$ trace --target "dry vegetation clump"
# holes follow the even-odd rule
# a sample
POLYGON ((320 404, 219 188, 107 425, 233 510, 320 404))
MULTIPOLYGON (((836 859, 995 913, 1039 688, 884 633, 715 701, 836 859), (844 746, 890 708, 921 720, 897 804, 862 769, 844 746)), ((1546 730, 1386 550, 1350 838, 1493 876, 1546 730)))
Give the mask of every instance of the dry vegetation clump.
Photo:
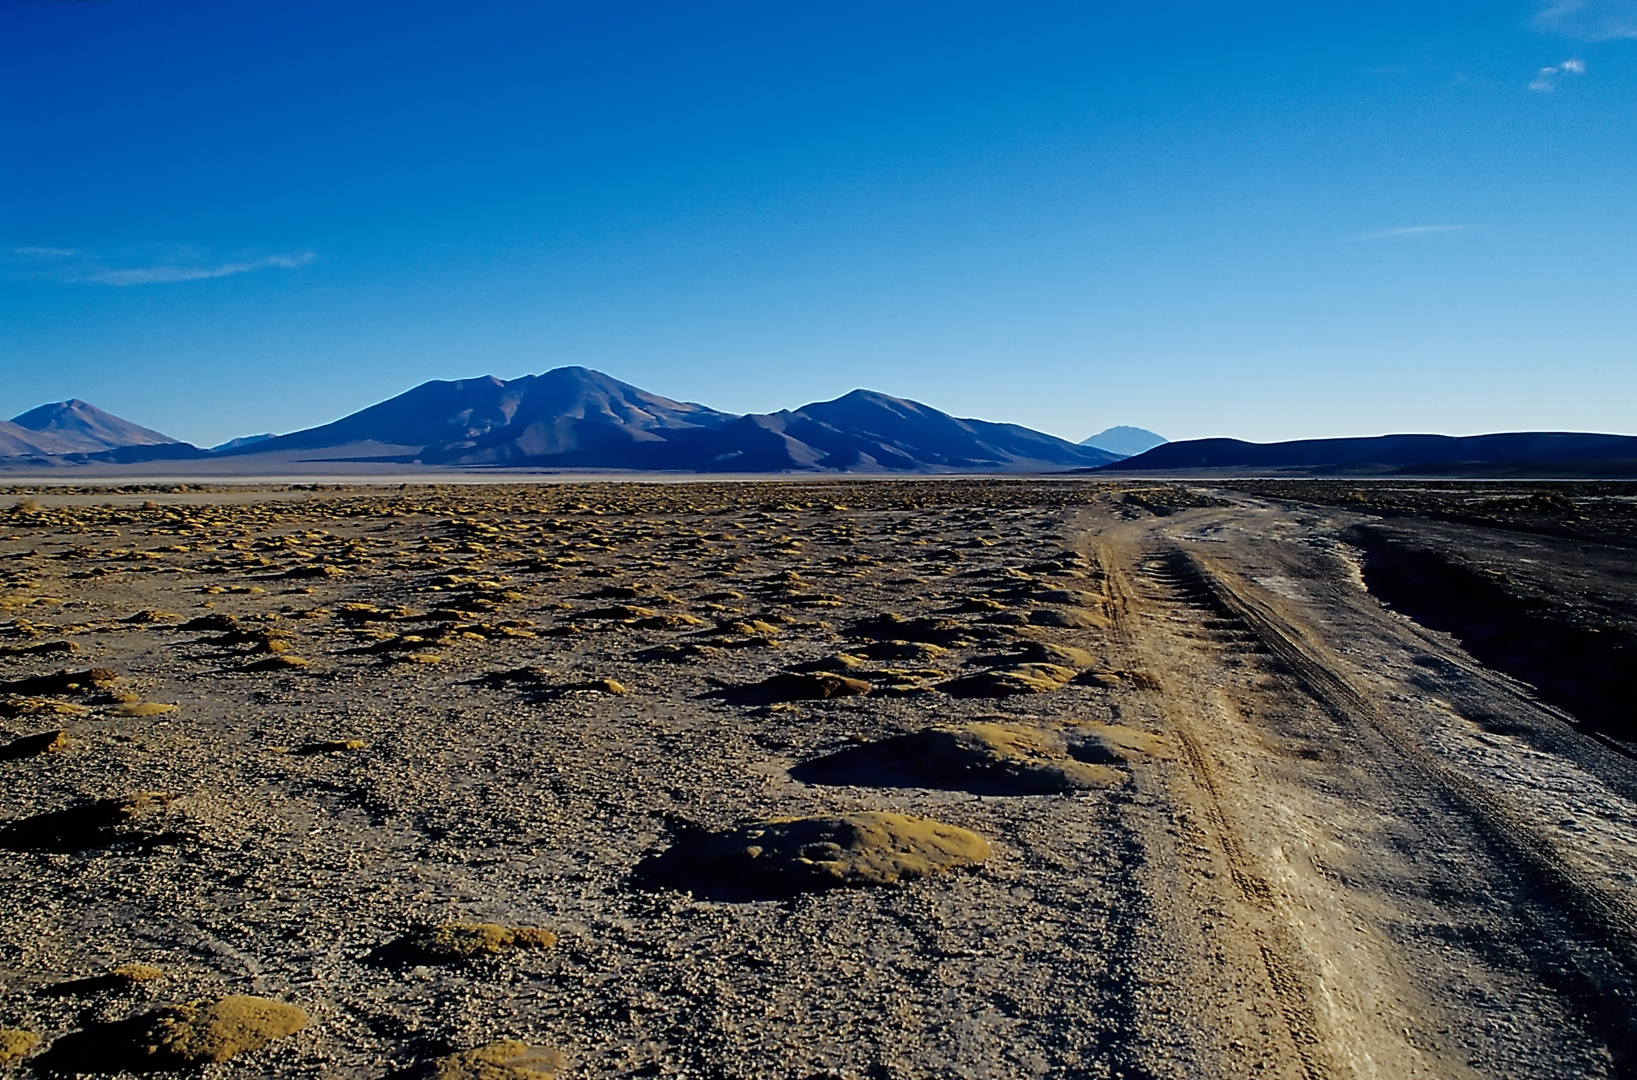
POLYGON ((154 702, 128 701, 119 703, 114 709, 115 714, 123 717, 140 718, 167 714, 178 710, 179 705, 154 702))
POLYGON ((304 1028, 308 1022, 307 1014, 297 1006, 260 997, 237 995, 162 1009, 139 1019, 133 1026, 132 1061, 150 1068, 182 1068, 226 1061, 242 1053, 253 1051, 304 1028))
POLYGON ((1164 738, 1126 726, 1083 721, 1072 723, 1072 753, 1082 761, 1105 764, 1128 763, 1139 757, 1163 755, 1169 745, 1164 738))
POLYGON ((698 833, 682 837, 671 849, 639 866, 639 876, 658 884, 722 899, 770 898, 828 889, 893 885, 980 863, 991 854, 987 841, 969 830, 926 818, 883 812, 863 812, 831 817, 777 818, 718 833, 698 833))
POLYGON ((22 1058, 39 1044, 39 1036, 31 1031, 11 1028, 0 1028, 0 1066, 8 1065, 22 1058))
POLYGON ((515 950, 551 948, 557 942, 556 935, 546 930, 530 927, 515 927, 486 923, 456 922, 418 928, 385 948, 383 959, 397 963, 430 964, 450 964, 492 956, 515 950))
POLYGON ((1069 684, 1077 675, 1075 669, 1058 664, 1039 662, 1027 662, 994 668, 954 680, 943 685, 942 689, 957 697, 999 697, 1015 695, 1044 693, 1061 689, 1069 684))
POLYGON ((15 760, 64 751, 73 744, 67 732, 59 729, 39 733, 18 738, 0 747, 0 760, 15 760))
POLYGON ((155 981, 163 977, 165 973, 163 969, 155 965, 138 962, 130 962, 113 967, 109 972, 110 977, 128 985, 132 985, 155 981))
POLYGON ((791 769, 792 778, 808 782, 868 786, 910 786, 953 789, 988 795, 1041 795, 1106 788, 1122 784, 1126 775, 1104 763, 1087 763, 1059 732, 1005 722, 979 722, 937 727, 850 748, 791 769))
POLYGON ((423 1074, 430 1080, 553 1080, 562 1066, 562 1055, 553 1047, 533 1045, 513 1040, 500 1040, 469 1050, 437 1058, 423 1074))

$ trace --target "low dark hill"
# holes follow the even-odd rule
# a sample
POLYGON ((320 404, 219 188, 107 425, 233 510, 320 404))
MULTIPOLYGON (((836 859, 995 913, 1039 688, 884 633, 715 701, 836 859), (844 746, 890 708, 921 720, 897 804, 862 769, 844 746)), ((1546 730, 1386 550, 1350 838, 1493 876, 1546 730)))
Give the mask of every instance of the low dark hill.
POLYGON ((1488 477, 1535 476, 1637 476, 1637 437, 1574 432, 1525 432, 1463 437, 1432 435, 1393 435, 1370 438, 1306 440, 1261 444, 1229 439, 1204 439, 1169 443, 1103 467, 1097 472, 1171 473, 1264 471, 1313 475, 1434 475, 1488 477))
POLYGON ((161 433, 138 425, 97 408, 82 400, 72 399, 67 401, 42 405, 13 418, 10 423, 37 436, 35 442, 51 448, 46 453, 96 453, 127 447, 179 444, 179 441, 161 433))

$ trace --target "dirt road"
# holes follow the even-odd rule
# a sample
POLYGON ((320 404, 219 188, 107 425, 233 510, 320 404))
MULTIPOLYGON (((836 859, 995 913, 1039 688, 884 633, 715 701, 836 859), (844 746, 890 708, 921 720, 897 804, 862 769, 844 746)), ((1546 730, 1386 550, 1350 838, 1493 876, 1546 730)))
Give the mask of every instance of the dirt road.
POLYGON ((1183 828, 1154 893, 1171 896, 1169 937, 1200 936, 1217 963, 1219 991, 1193 1018, 1202 1028, 1217 1023, 1229 1048, 1244 1043, 1247 1065, 1296 1076, 1629 1075, 1632 1065, 1636 838, 1633 761, 1576 731, 1517 684, 1477 666, 1449 641, 1384 608, 1365 589, 1353 551, 1337 540, 1348 520, 1237 497, 1234 505, 1120 522, 1095 512, 1085 518, 1085 544, 1107 568, 1117 638, 1131 666, 1148 674, 1183 753, 1170 787, 1183 828))

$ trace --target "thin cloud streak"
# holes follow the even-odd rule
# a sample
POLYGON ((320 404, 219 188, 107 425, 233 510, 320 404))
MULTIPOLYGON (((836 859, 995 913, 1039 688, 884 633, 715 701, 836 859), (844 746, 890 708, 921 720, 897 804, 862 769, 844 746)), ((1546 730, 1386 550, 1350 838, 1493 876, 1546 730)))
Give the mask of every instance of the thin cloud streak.
POLYGON ((1474 226, 1462 224, 1443 224, 1441 225, 1426 225, 1403 227, 1384 230, 1359 236, 1359 240, 1371 240, 1455 232, 1471 230, 1474 226))
POLYGON ((1531 23, 1535 29, 1587 41, 1602 41, 1618 39, 1637 39, 1637 0, 1556 0, 1535 15, 1531 23))
POLYGON ((295 269, 312 263, 317 255, 310 251, 205 264, 203 253, 191 247, 175 246, 155 260, 150 253, 149 265, 134 267, 109 267, 100 255, 85 250, 44 246, 20 246, 9 251, 21 264, 24 273, 68 283, 125 286, 192 281, 223 277, 269 268, 295 269))
POLYGON ((120 286, 200 280, 229 276, 273 267, 292 269, 312 263, 317 256, 311 251, 295 255, 278 255, 252 261, 225 263, 212 266, 192 266, 162 265, 121 270, 100 269, 69 279, 76 282, 105 284, 120 286))

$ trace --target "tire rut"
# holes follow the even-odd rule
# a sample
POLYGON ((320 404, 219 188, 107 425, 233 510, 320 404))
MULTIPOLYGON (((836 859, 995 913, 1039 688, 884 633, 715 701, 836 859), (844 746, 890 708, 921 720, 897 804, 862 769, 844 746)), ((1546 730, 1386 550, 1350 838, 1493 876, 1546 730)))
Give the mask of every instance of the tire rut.
MULTIPOLYGON (((1193 728, 1192 719, 1167 706, 1172 728, 1193 783, 1204 796, 1201 802, 1206 824, 1242 900, 1266 919, 1272 916, 1273 890, 1256 868, 1226 809, 1220 781, 1193 728)), ((1269 923, 1252 928, 1268 987, 1282 1017, 1301 1073, 1310 1080, 1328 1080, 1333 1074, 1321 1058, 1321 1039, 1314 1011, 1276 927, 1269 923)), ((1138 565, 1144 579, 1172 605, 1195 609, 1204 608, 1214 617, 1207 636, 1229 638, 1239 623, 1231 611, 1214 603, 1214 594, 1193 584, 1188 575, 1175 573, 1172 560, 1161 553, 1145 553, 1138 565)), ((1134 591, 1121 566, 1105 564, 1117 634, 1140 649, 1127 629, 1135 614, 1134 591)), ((1166 690, 1164 674, 1153 675, 1167 704, 1179 698, 1166 690)), ((1189 619, 1194 626, 1205 626, 1200 620, 1189 619)))
MULTIPOLYGON (((1181 549, 1164 554, 1165 569, 1178 581, 1181 595, 1247 629, 1265 650, 1294 676, 1306 693, 1342 726, 1363 725, 1388 744, 1403 762, 1445 793, 1530 882, 1541 887, 1597 949, 1590 957, 1565 947, 1556 949, 1558 986, 1592 1017, 1614 1053, 1620 1075, 1637 1075, 1637 1023, 1629 1009, 1630 988, 1637 973, 1637 905, 1582 871, 1550 839, 1528 824, 1526 809, 1513 805, 1504 793, 1449 766, 1425 746, 1409 728, 1375 706, 1360 690, 1313 651, 1284 620, 1235 586, 1233 579, 1206 560, 1181 549)), ((1542 945, 1553 936, 1542 933, 1542 945)))

